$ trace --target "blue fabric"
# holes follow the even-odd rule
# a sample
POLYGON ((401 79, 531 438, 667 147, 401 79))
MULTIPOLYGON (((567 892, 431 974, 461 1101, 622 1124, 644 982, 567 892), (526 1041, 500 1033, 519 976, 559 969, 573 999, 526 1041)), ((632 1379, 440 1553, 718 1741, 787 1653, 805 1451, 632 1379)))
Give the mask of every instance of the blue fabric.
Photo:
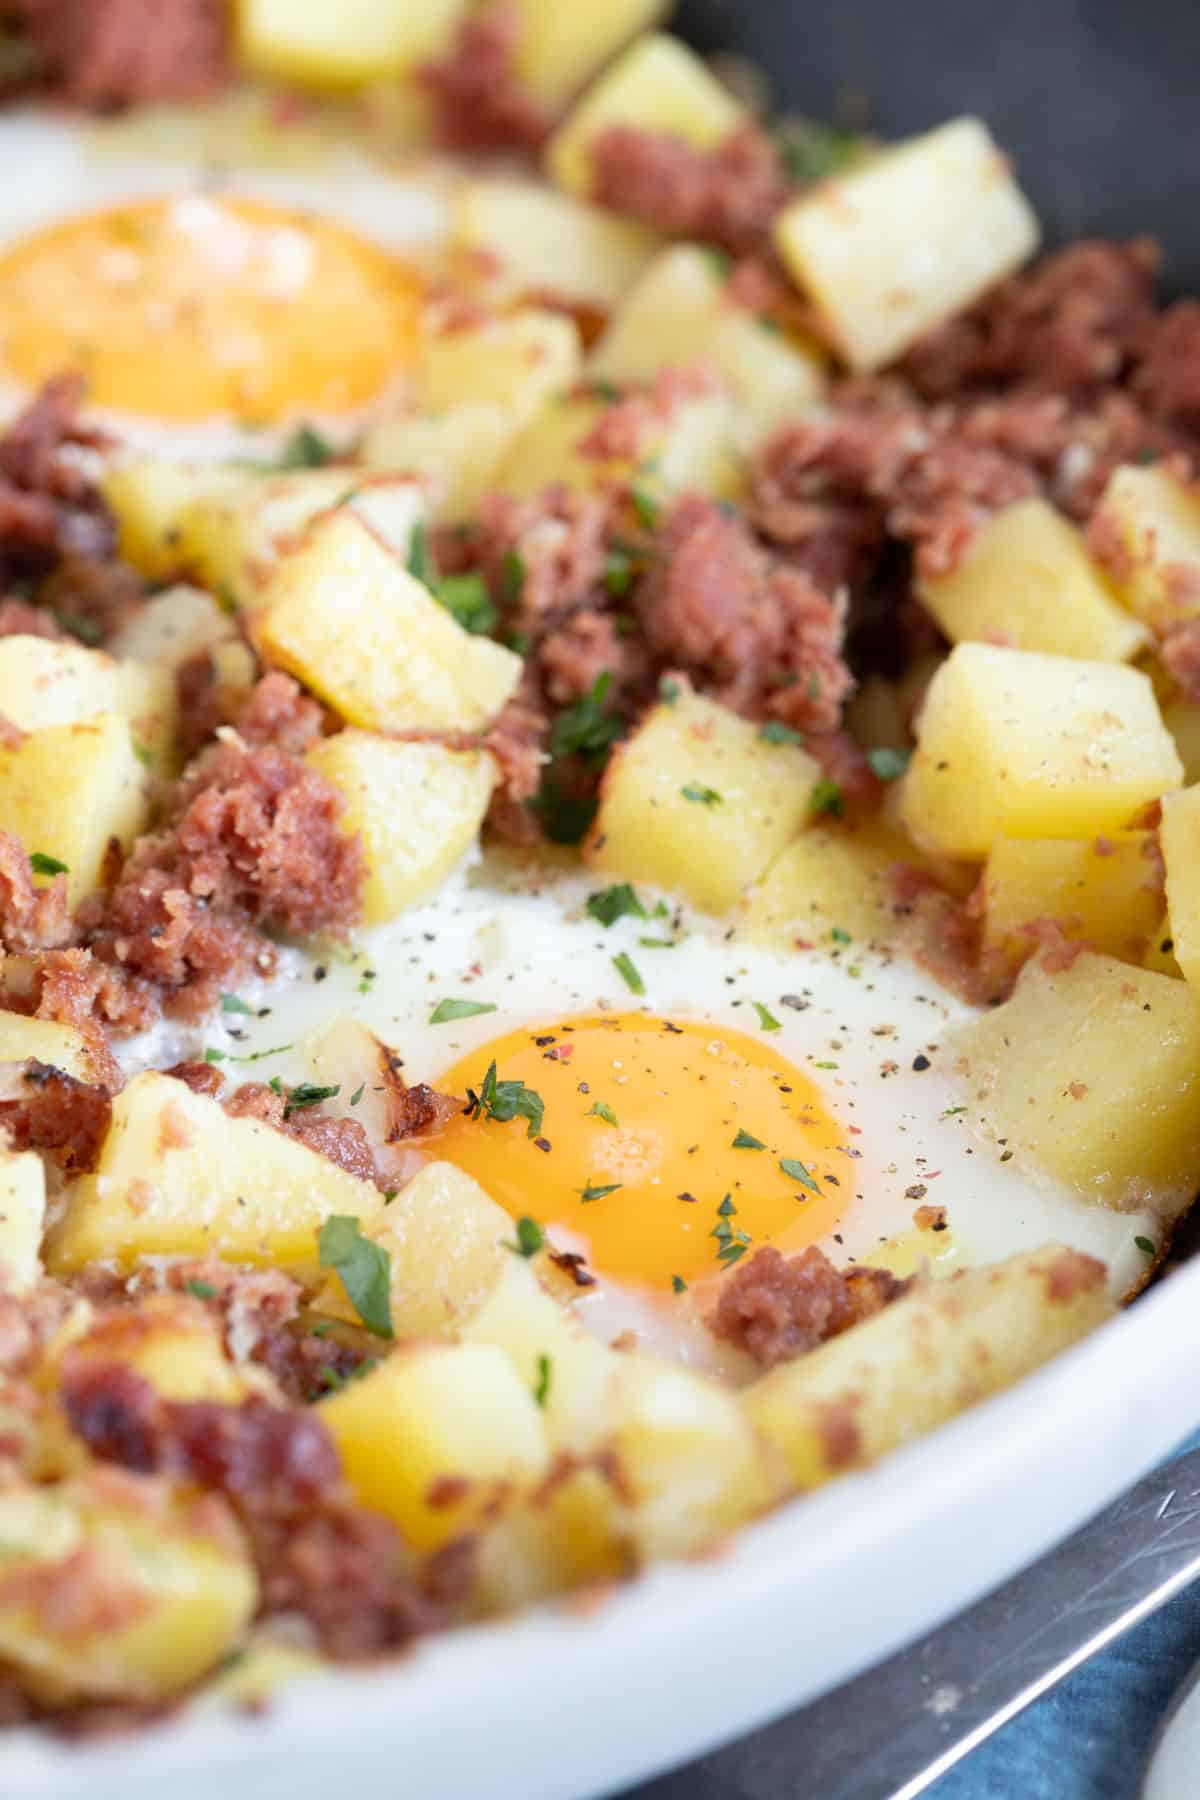
MULTIPOLYGON (((931 1800, 1136 1800, 1150 1743, 1176 1689, 1200 1659, 1200 1592, 1187 1590, 1029 1709, 928 1790, 931 1800)), ((1200 1432, 1182 1448, 1200 1448, 1200 1432)))

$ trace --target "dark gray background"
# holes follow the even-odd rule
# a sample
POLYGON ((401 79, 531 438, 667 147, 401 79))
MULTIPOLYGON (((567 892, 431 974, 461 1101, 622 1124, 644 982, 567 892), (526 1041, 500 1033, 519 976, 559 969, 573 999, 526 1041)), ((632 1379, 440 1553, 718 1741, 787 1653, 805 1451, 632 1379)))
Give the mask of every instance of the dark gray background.
MULTIPOLYGON (((1164 250, 1163 283, 1168 292, 1200 291, 1200 0, 854 0, 694 0, 677 11, 676 26, 704 51, 737 50, 766 70, 777 106, 894 136, 921 130, 965 111, 980 114, 1015 162, 1051 242, 1087 235, 1154 235, 1164 250)), ((621 1800, 837 1800, 837 1795, 807 1793, 797 1715, 684 1769, 629 1791, 621 1800)), ((719 1708, 722 1645, 713 1644, 713 1689, 696 1704, 719 1708)), ((797 1619, 798 1631, 820 1632, 820 1620, 797 1619)))

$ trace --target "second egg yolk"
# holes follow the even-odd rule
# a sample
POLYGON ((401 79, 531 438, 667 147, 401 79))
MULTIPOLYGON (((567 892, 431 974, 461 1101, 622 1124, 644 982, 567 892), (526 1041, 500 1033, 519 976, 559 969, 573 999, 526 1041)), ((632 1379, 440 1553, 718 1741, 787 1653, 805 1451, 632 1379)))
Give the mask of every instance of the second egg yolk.
POLYGON ((165 420, 190 422, 228 414, 250 423, 268 423, 302 413, 337 414, 352 411, 378 395, 414 359, 422 286, 412 272, 384 251, 328 220, 245 199, 190 195, 172 199, 144 201, 66 221, 20 242, 0 257, 0 372, 31 389, 65 369, 79 370, 86 378, 90 403, 165 420))
POLYGON ((612 1014, 521 1028, 474 1051, 437 1078, 439 1089, 468 1098, 468 1105, 427 1146, 432 1154, 464 1168, 514 1217, 528 1216, 587 1241, 589 1265, 598 1273, 663 1289, 715 1279, 759 1246, 796 1250, 833 1230, 852 1195, 852 1166, 843 1129, 826 1113, 815 1086, 774 1050, 742 1033, 695 1022, 678 1023, 637 1014, 612 1014), (542 1102, 540 1125, 519 1114, 505 1123, 493 1116, 515 1093, 505 1083, 519 1082, 542 1102))

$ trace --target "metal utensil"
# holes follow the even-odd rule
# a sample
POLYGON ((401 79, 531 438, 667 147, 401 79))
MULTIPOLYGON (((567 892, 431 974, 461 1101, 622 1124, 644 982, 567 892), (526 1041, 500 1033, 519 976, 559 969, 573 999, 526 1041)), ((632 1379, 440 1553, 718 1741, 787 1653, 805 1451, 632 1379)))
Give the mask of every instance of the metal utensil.
POLYGON ((772 1800, 800 1793, 843 1800, 912 1800, 992 1734, 1092 1656, 1200 1577, 1200 1455, 1199 1449, 1154 1472, 1036 1564, 959 1616, 872 1670, 759 1735, 750 1769, 736 1749, 719 1752, 693 1768, 638 1789, 628 1800, 703 1800, 736 1792, 740 1800, 772 1800))

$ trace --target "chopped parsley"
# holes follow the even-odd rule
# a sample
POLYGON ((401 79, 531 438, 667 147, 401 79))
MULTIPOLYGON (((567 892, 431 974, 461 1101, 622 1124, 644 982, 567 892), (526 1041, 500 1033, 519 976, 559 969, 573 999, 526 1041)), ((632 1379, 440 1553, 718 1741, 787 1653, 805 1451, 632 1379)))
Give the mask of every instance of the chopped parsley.
POLYGON ((832 927, 830 935, 833 942, 842 946, 848 946, 852 941, 851 935, 842 928, 838 927, 832 927))
POLYGON ((221 1009, 223 1013, 253 1016, 253 1008, 238 996, 233 994, 223 993, 220 999, 221 1009))
POLYGON ((645 994, 645 986, 639 971, 626 952, 620 952, 612 958, 614 966, 631 992, 639 996, 645 994))
POLYGON ((638 938, 639 946, 653 948, 672 948, 676 947, 677 940, 642 936, 638 938))
POLYGON ((437 601, 456 621, 466 631, 474 635, 486 635, 497 623, 497 613, 482 574, 476 573, 446 576, 438 580, 432 591, 437 601))
MULTIPOLYGON (((243 1055, 238 1055, 210 1047, 205 1050, 204 1059, 207 1063, 216 1064, 226 1061, 237 1063, 253 1063, 285 1052, 292 1048, 291 1043, 243 1055)), ((274 1081, 270 1084, 274 1087, 274 1081)))
POLYGON ((585 1116, 589 1117, 595 1116, 612 1126, 617 1127, 619 1123, 617 1116, 611 1107, 605 1101, 596 1101, 585 1116))
POLYGON ((501 597, 505 604, 513 604, 521 597, 527 573, 525 562, 518 552, 511 550, 506 553, 501 565, 500 581, 501 597))
POLYGON ((763 1003, 753 1000, 752 1004, 758 1016, 760 1027, 765 1031, 778 1031, 781 1027, 781 1023, 769 1010, 763 1003))
POLYGON ((736 1214, 737 1208, 733 1202, 731 1196, 728 1192, 724 1197, 718 1208, 718 1215, 722 1218, 727 1218, 736 1214))
POLYGON ((541 819, 546 836, 555 843, 577 844, 590 828, 598 804, 589 784, 582 789, 563 775, 558 765, 571 756, 580 758, 586 770, 599 773, 607 761, 614 741, 621 734, 621 717, 607 710, 606 701, 613 679, 610 671, 601 672, 589 692, 560 712, 552 724, 549 739, 550 764, 544 772, 534 806, 541 819))
POLYGON ((1157 1254, 1156 1246, 1150 1239, 1142 1235, 1137 1235, 1134 1239, 1135 1246, 1145 1254, 1153 1256, 1157 1254))
POLYGON ((885 747, 881 747, 867 751, 867 760, 873 772, 881 781, 888 782, 897 780, 906 772, 911 756, 910 750, 885 747))
POLYGON ((604 1185, 594 1185, 590 1183, 580 1190, 581 1201, 586 1204, 599 1200, 620 1189, 623 1184, 619 1183, 604 1185))
POLYGON ((322 1086, 309 1083, 301 1083, 290 1090, 285 1104, 284 1117, 289 1118, 294 1112, 314 1106, 328 1099, 336 1097, 340 1092, 340 1084, 329 1086, 322 1086))
POLYGON ((408 572, 418 581, 430 589, 437 582, 437 571, 430 548, 427 527, 419 520, 412 528, 407 563, 408 572))
POLYGON ((491 1013, 497 1010, 496 1004, 475 1002, 468 999, 447 998, 439 1002, 430 1013, 429 1024, 434 1025, 491 1013))
POLYGON ((351 1107, 356 1107, 361 1100, 365 1089, 365 1081, 359 1085, 359 1086, 350 1097, 349 1103, 351 1107))
POLYGON ((679 683, 664 678, 660 683, 658 692, 661 703, 668 706, 675 706, 680 696, 681 688, 679 683))
POLYGON ((672 1276, 672 1289, 675 1294, 680 1294, 687 1291, 688 1282, 676 1274, 672 1276))
POLYGON ((776 145, 781 163, 789 180, 800 185, 810 185, 843 171, 861 157, 867 141, 861 135, 829 124, 800 117, 782 122, 776 134, 776 145))
POLYGON ((375 1335, 389 1339, 394 1336, 391 1314, 390 1287, 390 1257, 387 1251, 362 1234, 359 1219, 346 1215, 333 1215, 326 1220, 317 1233, 320 1267, 333 1269, 338 1275, 348 1298, 364 1326, 375 1335))
POLYGON ((597 399, 606 404, 614 404, 620 401, 621 395, 621 389, 611 381, 603 378, 594 378, 589 384, 592 395, 597 399))
POLYGON ((217 1290, 213 1285, 205 1281, 193 1278, 186 1281, 184 1285, 187 1293, 200 1300, 209 1300, 216 1297, 217 1290))
POLYGON ((537 1358, 538 1379, 533 1392, 533 1396, 538 1406, 544 1408, 550 1392, 552 1377, 552 1360, 548 1354, 540 1353, 537 1358))
POLYGON ((804 1163, 796 1159, 781 1158, 779 1165, 784 1174, 814 1194, 820 1194, 822 1190, 804 1163))
POLYGON ((764 1143, 743 1129, 739 1129, 730 1147, 760 1151, 767 1147, 764 1143))
POLYGON ((722 795, 716 790, 701 784, 688 782, 680 791, 683 797, 688 801, 710 807, 722 804, 722 795))
POLYGON ((333 461, 337 454, 333 446, 320 434, 308 424, 301 424, 285 445, 277 467, 284 471, 322 468, 333 461))
POLYGON ((34 851, 29 858, 30 866, 33 873, 46 876, 51 876, 69 872, 69 865, 57 858, 39 851, 34 851))
POLYGON ((471 1118, 484 1117, 506 1124, 519 1116, 527 1121, 527 1136, 532 1139, 540 1133, 544 1112, 544 1103, 540 1095, 520 1080, 497 1080, 497 1065, 493 1059, 488 1068, 478 1094, 468 1089, 467 1117, 471 1118))
POLYGON ((612 673, 604 670, 597 678, 589 692, 560 712, 552 725, 549 742, 550 757, 557 759, 574 753, 591 758, 605 758, 621 728, 620 720, 604 708, 612 683, 612 673))
POLYGON ((638 523, 646 529, 652 531, 657 527, 661 514, 661 503, 655 495, 643 488, 635 486, 630 489, 630 497, 638 523))
POLYGON ((802 745, 804 741, 803 734, 779 721, 769 720, 760 725, 758 736, 759 740, 772 745, 802 745))
POLYGON ((810 799, 810 809, 815 814, 825 814, 839 818, 843 816, 845 808, 844 796, 841 787, 828 777, 822 777, 814 785, 810 799))
POLYGON ((610 548, 606 555, 603 578, 606 591, 612 598, 623 598, 629 591, 635 578, 635 562, 627 551, 619 548, 610 548))
POLYGON ((516 1242, 504 1241, 504 1247, 529 1261, 545 1247, 545 1234, 540 1224, 529 1216, 521 1216, 516 1223, 516 1242))
POLYGON ((619 919, 628 916, 644 919, 648 916, 631 883, 623 882, 589 895, 586 904, 587 913, 605 927, 609 927, 619 919))

